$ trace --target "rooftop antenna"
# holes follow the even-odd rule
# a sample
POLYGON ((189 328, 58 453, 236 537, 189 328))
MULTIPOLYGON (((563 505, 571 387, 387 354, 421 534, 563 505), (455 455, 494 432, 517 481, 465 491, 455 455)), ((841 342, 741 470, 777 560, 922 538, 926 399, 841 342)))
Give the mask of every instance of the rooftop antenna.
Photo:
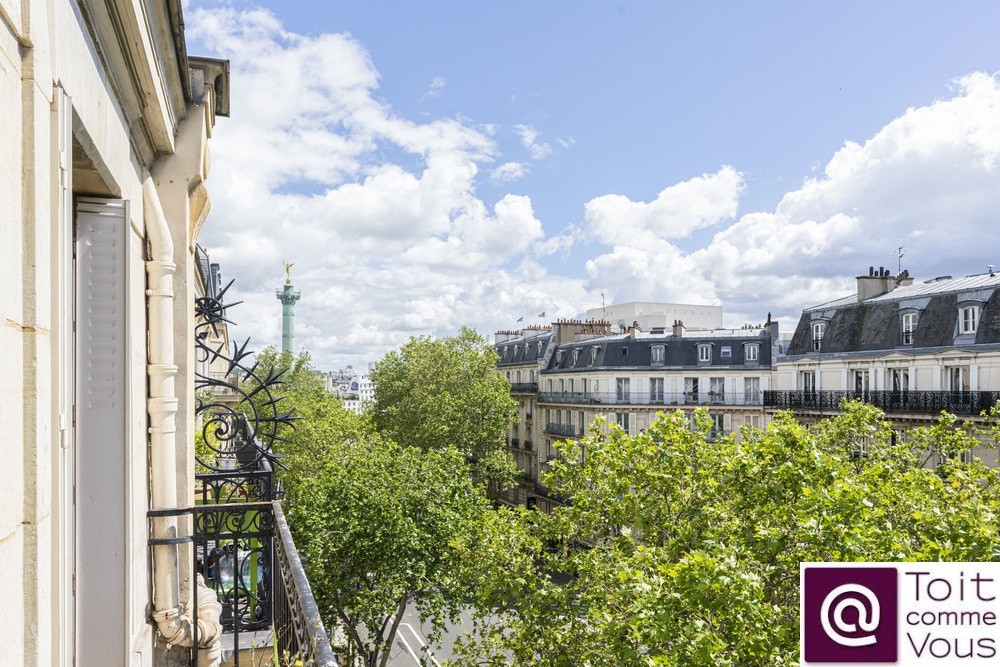
POLYGON ((897 276, 901 275, 901 261, 905 254, 904 250, 904 246, 899 246, 896 252, 895 257, 897 261, 897 276))

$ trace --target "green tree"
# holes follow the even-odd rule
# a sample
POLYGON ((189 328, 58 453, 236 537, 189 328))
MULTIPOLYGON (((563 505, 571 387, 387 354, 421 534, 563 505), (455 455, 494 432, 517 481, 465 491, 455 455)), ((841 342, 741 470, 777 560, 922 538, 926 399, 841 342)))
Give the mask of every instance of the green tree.
POLYGON ((400 350, 391 352, 376 364, 371 375, 374 386, 375 400, 372 412, 373 422, 382 434, 393 441, 427 451, 452 447, 463 453, 472 463, 473 476, 477 481, 509 485, 517 476, 517 468, 505 447, 506 433, 512 421, 516 419, 516 403, 510 396, 510 384, 496 369, 498 358, 492 346, 475 331, 464 327, 457 336, 440 339, 412 338, 400 350))
MULTIPOLYGON (((283 426, 276 446, 282 467, 277 473, 285 491, 283 505, 325 624, 342 628, 346 639, 346 665, 360 661, 369 667, 384 666, 406 605, 413 604, 433 629, 430 640, 472 600, 479 582, 489 581, 492 568, 484 555, 507 553, 494 548, 500 525, 481 488, 471 481, 464 454, 452 447, 425 449, 401 446, 380 434, 367 418, 347 411, 340 400, 325 391, 321 378, 312 370, 308 357, 266 349, 256 357, 261 378, 280 373, 283 383, 274 390, 282 410, 291 410, 298 418, 291 427, 283 426)), ((251 400, 264 401, 258 393, 251 400)))
MULTIPOLYGON (((498 610, 492 619, 480 619, 478 638, 468 638, 462 664, 573 665, 792 665, 798 661, 799 563, 809 561, 996 560, 1000 553, 1000 476, 980 462, 961 462, 976 441, 976 429, 946 415, 932 427, 916 430, 905 443, 894 440, 890 424, 876 408, 845 403, 845 415, 806 428, 787 413, 778 414, 766 430, 744 429, 741 438, 708 439, 708 415, 699 412, 694 431, 684 413, 662 415, 645 433, 631 438, 619 428, 599 426, 579 443, 566 443, 545 482, 573 501, 549 515, 520 514, 514 532, 533 530, 547 548, 522 540, 518 545, 537 568, 518 568, 512 560, 479 603, 498 610), (562 573, 569 581, 555 585, 546 573, 562 573)), ((995 414, 985 433, 996 433, 995 414)))

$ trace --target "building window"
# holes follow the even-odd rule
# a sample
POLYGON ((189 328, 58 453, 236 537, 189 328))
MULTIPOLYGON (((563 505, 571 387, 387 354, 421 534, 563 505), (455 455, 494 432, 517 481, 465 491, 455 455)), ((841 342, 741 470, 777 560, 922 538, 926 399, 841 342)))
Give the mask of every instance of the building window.
POLYGON ((616 424, 622 428, 626 433, 630 433, 630 417, 629 413, 615 413, 615 418, 616 424))
POLYGON ((725 378, 721 377, 712 377, 710 380, 710 386, 709 397, 711 403, 724 403, 725 387, 725 378))
POLYGON ((590 362, 590 366, 596 363, 600 347, 596 346, 591 347, 590 362))
POLYGON ((731 358, 732 352, 731 346, 722 346, 720 349, 720 358, 731 358))
POLYGON ((960 308, 959 330, 961 334, 975 334, 977 330, 979 309, 979 305, 968 305, 960 308))
POLYGON ((903 345, 912 345, 917 321, 917 313, 913 312, 909 312, 901 314, 901 339, 903 345))
POLYGON ((757 362, 759 359, 759 344, 755 343, 745 344, 745 362, 757 362))
POLYGON ((869 391, 869 372, 866 370, 856 370, 852 372, 853 378, 854 391, 861 393, 869 391))
POLYGON ((685 403, 697 403, 699 400, 699 378, 695 377, 686 377, 684 380, 684 389, 685 393, 684 400, 685 403))
POLYGON ((625 403, 629 402, 630 394, 630 378, 616 378, 616 403, 625 403))
POLYGON ((892 392, 905 392, 909 391, 909 374, 908 369, 891 369, 892 392))
POLYGON ((580 351, 579 349, 575 349, 573 350, 572 359, 572 366, 576 366, 578 362, 580 351))
POLYGON ((825 332, 826 322, 816 322, 812 324, 813 338, 813 351, 820 351, 822 346, 822 342, 825 332))
POLYGON ((707 363, 711 362, 712 356, 712 348, 710 344, 698 344, 698 363, 707 363))
POLYGON ((946 367, 948 383, 948 389, 953 392, 965 393, 970 390, 969 367, 946 367))
POLYGON ((665 358, 665 345, 653 345, 651 348, 651 365, 663 365, 665 358))
POLYGON ((664 400, 664 378, 651 378, 649 388, 649 399, 651 404, 661 404, 664 400))
POLYGON ((543 345, 541 341, 537 341, 537 355, 541 357, 542 352, 542 349, 543 345))
POLYGON ((759 405, 761 400, 760 385, 760 379, 756 377, 744 378, 744 403, 750 405, 759 405))
POLYGON ((557 350, 556 353, 556 364, 560 364, 562 361, 564 353, 564 350, 557 350))
POLYGON ((803 392, 807 394, 814 394, 817 388, 816 377, 816 371, 802 371, 800 374, 800 386, 803 392))
POLYGON ((519 385, 520 384, 522 380, 522 373, 520 370, 516 371, 516 381, 519 385))
POLYGON ((629 348, 627 346, 623 346, 621 349, 621 356, 623 357, 627 357, 628 355, 629 348))

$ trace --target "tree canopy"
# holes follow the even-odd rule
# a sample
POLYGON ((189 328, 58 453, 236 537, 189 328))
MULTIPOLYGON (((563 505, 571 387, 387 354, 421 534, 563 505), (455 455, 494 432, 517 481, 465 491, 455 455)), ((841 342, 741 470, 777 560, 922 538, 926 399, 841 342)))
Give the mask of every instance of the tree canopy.
POLYGON ((510 384, 496 369, 498 358, 492 346, 475 331, 464 327, 456 337, 436 338, 412 338, 397 351, 390 352, 376 364, 371 374, 375 396, 372 416, 375 426, 382 435, 403 445, 417 447, 425 451, 454 447, 471 461, 476 480, 509 484, 515 479, 517 469, 506 450, 506 434, 512 421, 517 418, 516 403, 510 396, 510 384))
POLYGON ((807 428, 788 413, 778 414, 766 430, 744 429, 742 437, 706 438, 710 425, 705 412, 696 416, 697 429, 682 412, 662 416, 643 434, 631 437, 617 427, 598 427, 579 443, 564 443, 547 482, 573 501, 548 515, 518 514, 512 529, 537 566, 532 573, 510 567, 498 577, 482 602, 503 611, 479 627, 479 638, 468 640, 466 664, 546 665, 789 665, 798 663, 799 562, 811 561, 989 561, 1000 557, 1000 475, 980 462, 961 461, 977 440, 970 428, 945 415, 936 426, 914 431, 905 443, 894 438, 891 426, 876 408, 851 403, 844 414, 807 428), (566 583, 554 584, 547 573, 563 573, 566 583), (527 539, 528 535, 540 537, 545 548, 527 539))
POLYGON ((482 489, 471 481, 465 455, 449 445, 428 449, 400 445, 379 433, 367 418, 347 411, 340 400, 325 391, 320 376, 312 370, 307 355, 295 356, 266 349, 257 357, 262 369, 282 374, 282 407, 295 412, 294 428, 284 428, 278 450, 286 514, 321 613, 327 624, 344 630, 347 665, 357 660, 368 667, 385 666, 404 608, 409 602, 437 630, 468 604, 479 582, 495 570, 480 555, 489 552, 486 540, 495 517, 482 489))

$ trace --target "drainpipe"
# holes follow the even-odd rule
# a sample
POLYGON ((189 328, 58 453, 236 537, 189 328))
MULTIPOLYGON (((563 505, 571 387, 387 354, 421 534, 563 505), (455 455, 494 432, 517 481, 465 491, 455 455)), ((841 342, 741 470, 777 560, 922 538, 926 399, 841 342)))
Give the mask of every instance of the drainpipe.
MULTIPOLYGON (((150 419, 150 452, 151 510, 178 508, 176 456, 177 450, 176 418, 178 403, 174 383, 177 368, 174 355, 173 278, 176 266, 173 260, 174 246, 152 177, 143 182, 144 215, 151 259, 146 262, 149 329, 148 360, 149 395, 147 408, 150 419)), ((177 545, 155 545, 153 549, 153 618, 168 645, 192 646, 194 638, 194 623, 189 611, 180 601, 180 565, 177 545)), ((200 588, 198 593, 197 634, 202 656, 210 666, 218 665, 221 658, 221 625, 219 621, 222 608, 215 595, 199 575, 195 584, 200 588)), ((178 537, 177 517, 157 516, 152 519, 152 539, 172 539, 178 537)))

